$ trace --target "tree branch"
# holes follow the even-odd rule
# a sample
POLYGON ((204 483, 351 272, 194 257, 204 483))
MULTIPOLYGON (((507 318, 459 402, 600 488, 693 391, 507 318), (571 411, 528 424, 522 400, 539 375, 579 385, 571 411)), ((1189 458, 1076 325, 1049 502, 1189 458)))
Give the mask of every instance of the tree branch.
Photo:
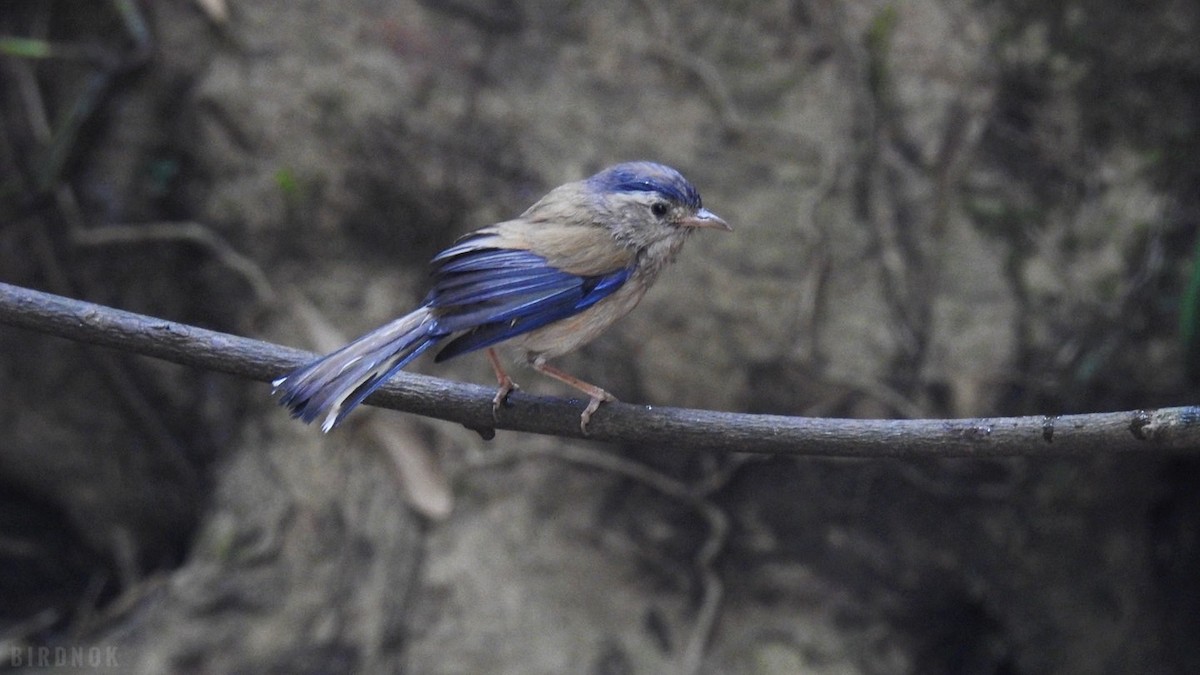
MULTIPOLYGON (((864 420, 791 417, 605 403, 589 424, 589 439, 688 450, 712 450, 818 456, 867 457, 960 457, 1035 456, 1129 452, 1197 452, 1200 448, 1200 407, 1193 406, 1095 414, 942 420, 864 420)), ((0 323, 87 343, 106 346, 200 368, 268 382, 315 357, 307 352, 0 283, 0 323)), ((514 391, 497 424, 492 421, 492 388, 401 372, 367 401, 371 404, 463 424, 489 437, 492 427, 567 437, 582 437, 578 424, 581 401, 533 396, 514 391)))

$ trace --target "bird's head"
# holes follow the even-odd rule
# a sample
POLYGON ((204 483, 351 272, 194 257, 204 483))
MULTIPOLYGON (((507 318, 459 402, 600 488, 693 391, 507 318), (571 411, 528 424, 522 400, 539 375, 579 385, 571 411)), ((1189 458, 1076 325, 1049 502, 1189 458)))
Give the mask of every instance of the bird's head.
POLYGON ((731 231, 730 226, 722 219, 703 207, 699 193, 694 186, 673 168, 652 162, 641 161, 620 164, 607 168, 582 182, 600 216, 597 221, 610 228, 615 238, 626 244, 640 249, 660 244, 669 244, 672 254, 692 230, 710 228, 731 231))

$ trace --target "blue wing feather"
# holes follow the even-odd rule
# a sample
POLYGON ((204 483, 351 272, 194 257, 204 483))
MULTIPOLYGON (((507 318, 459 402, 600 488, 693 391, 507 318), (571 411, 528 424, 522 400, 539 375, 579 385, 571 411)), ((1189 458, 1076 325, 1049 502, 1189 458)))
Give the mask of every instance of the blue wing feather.
MULTIPOLYGON (((449 275, 462 272, 513 269, 529 269, 529 256, 541 258, 524 250, 512 249, 482 249, 468 250, 451 255, 447 255, 462 245, 458 245, 440 254, 432 260, 436 267, 435 275, 449 275)), ((546 265, 543 259, 542 266, 546 265)))
POLYGON ((440 286, 433 301, 434 306, 445 307, 458 306, 491 301, 521 294, 566 288, 561 272, 552 268, 547 267, 540 269, 534 269, 521 273, 509 272, 499 275, 494 272, 475 272, 468 274, 462 274, 440 286))
POLYGON ((620 288, 629 277, 633 268, 622 268, 604 275, 578 276, 552 267, 539 255, 519 249, 471 248, 469 240, 453 247, 434 259, 434 288, 427 298, 427 304, 438 312, 438 326, 442 330, 461 334, 440 351, 435 360, 440 361, 490 346, 584 311, 620 288))
POLYGON ((493 302, 477 303, 457 308, 455 312, 439 317, 439 327, 451 332, 475 329, 483 325, 509 322, 539 311, 544 307, 555 306, 569 302, 579 295, 579 289, 575 286, 549 292, 530 293, 512 296, 506 296, 493 302))

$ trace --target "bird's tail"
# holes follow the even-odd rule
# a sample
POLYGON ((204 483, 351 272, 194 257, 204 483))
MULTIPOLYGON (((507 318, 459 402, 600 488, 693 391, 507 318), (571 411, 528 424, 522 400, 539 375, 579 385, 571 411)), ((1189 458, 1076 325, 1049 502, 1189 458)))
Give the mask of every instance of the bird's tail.
POLYGON ((321 427, 324 432, 330 431, 351 411, 386 380, 446 335, 438 326, 437 320, 428 307, 423 307, 364 335, 336 351, 273 381, 274 392, 279 394, 280 403, 290 409, 292 415, 308 423, 323 416, 321 427))

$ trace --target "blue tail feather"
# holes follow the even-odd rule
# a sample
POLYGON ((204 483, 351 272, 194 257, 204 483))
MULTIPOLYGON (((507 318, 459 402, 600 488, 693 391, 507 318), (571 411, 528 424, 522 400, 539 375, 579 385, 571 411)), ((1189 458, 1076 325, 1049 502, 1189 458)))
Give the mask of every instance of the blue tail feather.
POLYGON ((323 416, 322 429, 328 432, 385 381, 430 347, 449 335, 440 326, 428 308, 422 307, 414 312, 362 336, 339 350, 300 368, 273 383, 280 396, 280 403, 290 409, 292 416, 309 423, 323 416))

